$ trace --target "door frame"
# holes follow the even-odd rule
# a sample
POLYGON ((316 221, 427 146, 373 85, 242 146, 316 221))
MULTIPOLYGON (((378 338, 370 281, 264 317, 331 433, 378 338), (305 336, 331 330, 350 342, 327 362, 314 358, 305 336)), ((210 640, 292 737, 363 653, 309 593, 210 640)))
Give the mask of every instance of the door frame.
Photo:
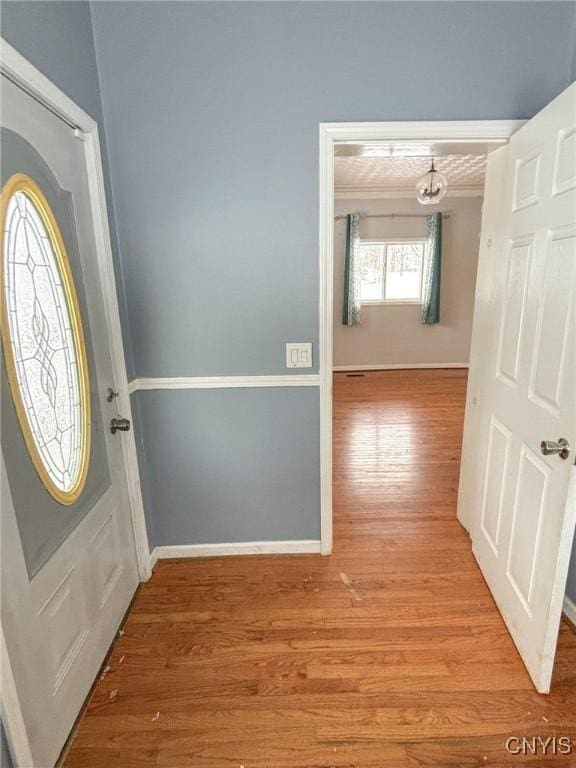
MULTIPOLYGON (((109 343, 114 381, 119 393, 118 409, 133 422, 119 312, 102 166, 102 159, 97 122, 74 102, 5 40, 0 36, 0 72, 72 127, 77 138, 84 143, 93 226, 95 235, 98 266, 102 283, 104 311, 110 332, 109 343)), ((140 581, 147 581, 151 575, 150 556, 134 433, 133 429, 121 439, 126 470, 131 523, 135 546, 135 551, 140 581)), ((2 681, 1 701, 5 727, 13 756, 17 764, 30 765, 30 747, 12 674, 3 629, 0 638, 2 681)))
POLYGON ((319 306, 320 413, 321 495, 321 554, 326 555, 331 554, 333 539, 332 479, 332 404, 333 358, 333 294, 334 270, 334 146, 341 143, 362 144, 374 142, 403 143, 414 141, 433 141, 437 143, 476 143, 493 144, 495 149, 507 143, 512 135, 524 124, 525 120, 485 120, 478 121, 355 122, 345 123, 319 123, 319 276, 320 289, 319 306))

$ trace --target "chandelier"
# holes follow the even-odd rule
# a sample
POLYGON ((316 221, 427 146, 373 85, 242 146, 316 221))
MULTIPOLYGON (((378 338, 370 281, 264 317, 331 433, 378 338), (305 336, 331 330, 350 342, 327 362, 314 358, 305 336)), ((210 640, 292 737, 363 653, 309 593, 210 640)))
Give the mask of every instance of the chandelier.
POLYGON ((417 196, 418 201, 424 205, 436 204, 440 202, 446 194, 447 190, 447 179, 435 169, 434 160, 432 160, 430 170, 418 180, 416 184, 417 196))

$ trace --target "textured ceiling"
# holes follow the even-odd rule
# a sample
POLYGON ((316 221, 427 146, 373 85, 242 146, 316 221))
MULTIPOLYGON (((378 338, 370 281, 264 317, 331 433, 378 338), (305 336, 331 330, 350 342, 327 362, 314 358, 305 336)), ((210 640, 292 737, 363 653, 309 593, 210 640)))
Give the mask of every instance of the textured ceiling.
MULTIPOLYGON (((364 187, 389 189, 412 190, 416 182, 430 167, 430 157, 335 157, 335 185, 337 189, 348 188, 359 189, 364 187)), ((473 188, 483 186, 486 163, 486 155, 451 155, 435 158, 435 167, 447 177, 449 188, 473 188)))

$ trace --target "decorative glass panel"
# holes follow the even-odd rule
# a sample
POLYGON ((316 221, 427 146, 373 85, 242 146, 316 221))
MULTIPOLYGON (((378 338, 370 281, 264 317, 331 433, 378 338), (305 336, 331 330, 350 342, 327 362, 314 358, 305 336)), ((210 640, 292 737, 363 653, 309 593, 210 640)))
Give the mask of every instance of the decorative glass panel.
POLYGON ((28 450, 38 473, 48 491, 62 504, 71 504, 79 497, 86 479, 90 442, 89 394, 85 346, 77 300, 63 240, 57 222, 43 193, 31 178, 17 173, 9 179, 2 192, 3 241, 2 246, 2 331, 9 383, 28 450))

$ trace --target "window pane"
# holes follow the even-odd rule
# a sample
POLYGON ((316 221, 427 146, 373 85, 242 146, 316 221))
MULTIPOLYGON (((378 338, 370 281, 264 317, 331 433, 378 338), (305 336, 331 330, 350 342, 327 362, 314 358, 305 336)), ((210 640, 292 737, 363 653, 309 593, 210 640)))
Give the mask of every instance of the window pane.
POLYGON ((387 246, 385 294, 385 299, 421 299, 421 283, 423 252, 424 248, 423 243, 394 243, 387 246))
POLYGON ((85 424, 85 401, 83 385, 86 375, 83 357, 78 354, 79 344, 73 329, 80 327, 81 322, 66 282, 66 255, 53 231, 57 224, 46 200, 31 179, 22 176, 22 181, 15 182, 15 190, 7 201, 4 228, 4 285, 8 322, 7 326, 13 393, 23 430, 31 437, 27 440, 33 460, 48 490, 59 500, 68 498, 67 494, 76 494, 85 474, 88 441, 85 424))
POLYGON ((360 264, 361 290, 360 294, 361 300, 375 300, 382 299, 383 259, 384 245, 362 245, 360 249, 361 257, 360 264))

